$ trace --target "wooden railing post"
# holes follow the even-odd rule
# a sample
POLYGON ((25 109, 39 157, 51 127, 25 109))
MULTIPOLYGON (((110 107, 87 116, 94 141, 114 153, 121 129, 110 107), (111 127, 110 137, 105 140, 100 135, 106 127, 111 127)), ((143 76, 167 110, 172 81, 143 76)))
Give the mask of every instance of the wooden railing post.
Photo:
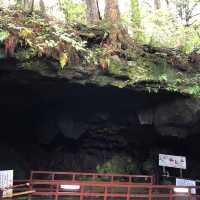
MULTIPOLYGON (((32 187, 33 181, 32 183, 33 177, 34 172, 32 170, 31 172, 29 182, 29 189, 30 191, 33 190, 33 185, 32 187)), ((31 200, 32 198, 32 194, 29 194, 28 196, 28 200, 31 200)))
POLYGON ((52 173, 51 178, 52 176, 52 180, 55 180, 55 173, 52 173))
POLYGON ((130 186, 128 186, 127 196, 127 200, 130 200, 130 186))
POLYGON ((154 184, 154 177, 152 176, 151 175, 150 180, 151 184, 154 184))
MULTIPOLYGON (((55 179, 55 173, 52 173, 51 176, 51 180, 54 181, 55 179)), ((51 192, 52 191, 54 191, 54 185, 50 185, 51 192)), ((56 187, 56 189, 57 189, 57 188, 56 187)))
POLYGON ((111 182, 114 182, 114 176, 112 174, 111 178, 111 182))
POLYGON ((169 200, 173 200, 173 190, 174 189, 170 188, 169 196, 169 200))
POLYGON ((148 196, 149 196, 148 200, 152 200, 152 187, 149 187, 149 192, 148 196))
POLYGON ((84 200, 84 190, 83 192, 84 188, 83 187, 85 186, 81 186, 80 199, 80 200, 84 200))
POLYGON ((107 186, 105 186, 104 191, 104 200, 107 200, 108 189, 107 186))
POLYGON ((96 175, 95 173, 92 177, 92 180, 95 181, 96 179, 96 175))
POLYGON ((132 181, 132 178, 134 177, 130 176, 129 177, 129 183, 133 182, 132 181))
POLYGON ((58 196, 59 188, 59 184, 57 182, 56 187, 55 200, 58 200, 58 196))
POLYGON ((189 196, 189 200, 192 200, 191 188, 188 189, 189 196))
POLYGON ((72 181, 75 181, 75 173, 73 173, 72 177, 72 181))
POLYGON ((34 171, 31 171, 30 178, 31 181, 33 179, 34 171))

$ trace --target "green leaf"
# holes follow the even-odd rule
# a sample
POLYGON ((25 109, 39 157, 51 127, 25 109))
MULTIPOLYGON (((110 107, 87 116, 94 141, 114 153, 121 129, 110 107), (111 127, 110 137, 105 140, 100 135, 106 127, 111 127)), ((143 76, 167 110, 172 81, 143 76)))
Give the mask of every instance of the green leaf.
POLYGON ((162 74, 161 76, 160 74, 159 80, 161 81, 165 81, 166 83, 168 79, 166 74, 162 74))
POLYGON ((1 31, 0 29, 0 42, 3 42, 9 35, 10 34, 6 31, 1 31))
POLYGON ((68 54, 66 53, 61 53, 59 60, 61 67, 61 69, 64 69, 64 67, 68 62, 69 61, 68 54))

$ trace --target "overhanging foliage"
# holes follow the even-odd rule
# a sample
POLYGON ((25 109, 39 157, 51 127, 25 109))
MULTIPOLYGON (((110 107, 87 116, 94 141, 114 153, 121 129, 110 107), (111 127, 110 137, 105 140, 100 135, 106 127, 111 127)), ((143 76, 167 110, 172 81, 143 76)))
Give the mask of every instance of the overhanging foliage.
POLYGON ((4 9, 0 10, 0 39, 1 47, 4 48, 4 54, 8 57, 14 57, 21 62, 26 62, 34 68, 34 64, 27 61, 35 59, 46 58, 56 61, 62 70, 68 70, 68 66, 84 66, 86 72, 92 65, 92 70, 100 73, 92 74, 91 79, 84 82, 94 82, 101 85, 110 84, 119 87, 129 87, 135 86, 139 83, 145 83, 146 91, 153 92, 163 89, 199 96, 200 92, 199 86, 200 80, 199 71, 200 55, 196 52, 192 52, 189 56, 177 49, 163 48, 158 48, 147 45, 132 44, 134 45, 116 49, 109 45, 106 40, 109 34, 109 27, 102 25, 99 27, 87 27, 86 25, 65 23, 58 21, 51 17, 40 15, 36 13, 28 14, 19 9, 14 8, 12 9, 4 9))

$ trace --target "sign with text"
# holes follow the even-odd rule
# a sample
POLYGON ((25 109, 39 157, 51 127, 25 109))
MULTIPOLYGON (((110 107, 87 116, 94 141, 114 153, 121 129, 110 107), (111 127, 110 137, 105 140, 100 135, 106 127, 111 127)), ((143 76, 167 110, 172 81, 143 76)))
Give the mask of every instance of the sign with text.
MULTIPOLYGON (((196 186, 196 182, 193 180, 184 179, 176 178, 176 186, 194 186, 195 187, 196 186)), ((196 189, 194 188, 191 189, 191 194, 196 194, 196 189)))
POLYGON ((13 190, 11 189, 6 189, 12 187, 13 185, 13 170, 3 170, 5 171, 0 171, 0 189, 3 190, 3 197, 6 198, 12 197, 13 190))
POLYGON ((159 154, 159 166, 168 167, 183 169, 186 169, 186 157, 180 156, 167 155, 163 154, 159 154))

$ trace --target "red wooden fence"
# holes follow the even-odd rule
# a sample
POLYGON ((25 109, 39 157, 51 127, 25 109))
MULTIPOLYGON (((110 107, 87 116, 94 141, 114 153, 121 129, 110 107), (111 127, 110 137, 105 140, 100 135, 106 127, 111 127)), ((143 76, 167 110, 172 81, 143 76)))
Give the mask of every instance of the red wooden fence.
POLYGON ((152 176, 140 176, 116 174, 97 174, 89 173, 47 172, 41 172, 33 171, 29 181, 31 185, 30 189, 37 191, 28 197, 46 197, 49 199, 55 198, 53 199, 57 200, 62 197, 68 197, 76 199, 85 200, 91 199, 112 200, 139 200, 143 199, 148 200, 165 200, 167 199, 172 200, 176 199, 181 200, 196 200, 200 199, 200 187, 178 187, 174 185, 153 185, 153 182, 134 182, 135 178, 141 178, 153 180, 152 176), (80 187, 76 190, 71 190, 62 189, 60 185, 75 185, 80 187), (175 193, 173 188, 186 188, 188 191, 184 193, 175 193), (192 194, 191 189, 196 188, 196 194, 192 194), (105 177, 109 177, 109 179, 105 179, 105 177), (46 175, 44 176, 42 180, 42 175, 46 175), (65 176, 62 175, 67 175, 67 179, 65 176), (68 177, 69 174, 71 178, 68 177))
POLYGON ((58 198, 63 196, 74 197, 79 197, 80 200, 86 199, 92 197, 99 197, 102 199, 106 200, 110 198, 119 198, 128 200, 133 199, 146 199, 150 200, 154 198, 161 199, 167 199, 171 200, 175 197, 185 197, 190 200, 194 199, 200 199, 200 195, 196 194, 191 194, 191 186, 187 193, 174 193, 174 188, 189 188, 187 187, 179 187, 171 185, 149 185, 145 184, 133 185, 128 185, 120 184, 116 185, 115 183, 106 183, 108 184, 97 182, 99 183, 79 182, 80 187, 80 191, 66 191, 61 189, 60 186, 67 183, 60 181, 44 182, 38 181, 34 181, 33 185, 33 189, 37 191, 32 196, 44 196, 53 197, 57 200, 58 198))
POLYGON ((134 175, 107 173, 108 174, 102 173, 90 173, 70 172, 63 172, 43 171, 32 171, 31 173, 30 180, 64 180, 72 182, 79 181, 87 181, 106 182, 113 182, 118 183, 116 182, 130 183, 128 184, 132 183, 139 184, 139 183, 146 184, 153 184, 153 176, 139 175, 134 175))

